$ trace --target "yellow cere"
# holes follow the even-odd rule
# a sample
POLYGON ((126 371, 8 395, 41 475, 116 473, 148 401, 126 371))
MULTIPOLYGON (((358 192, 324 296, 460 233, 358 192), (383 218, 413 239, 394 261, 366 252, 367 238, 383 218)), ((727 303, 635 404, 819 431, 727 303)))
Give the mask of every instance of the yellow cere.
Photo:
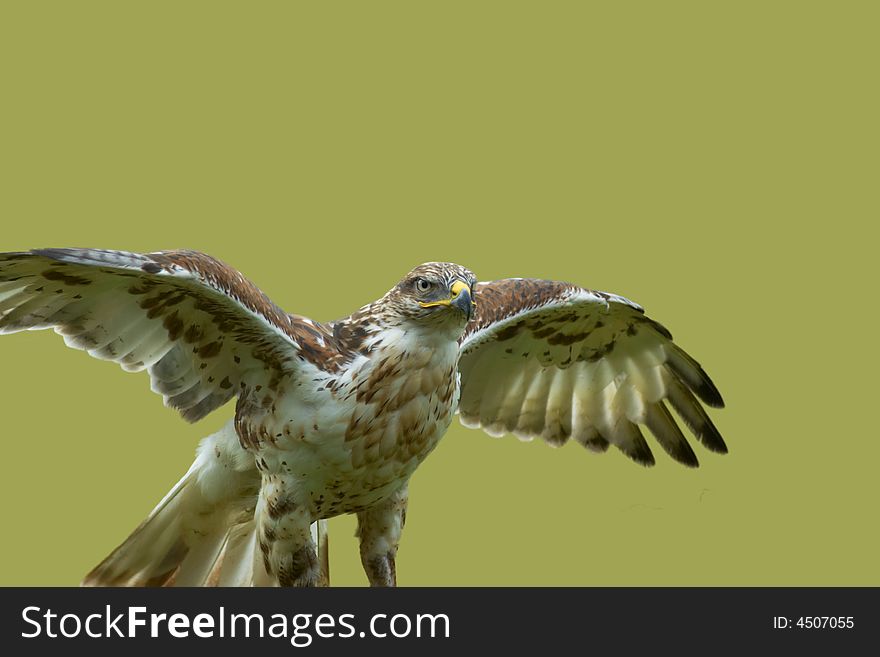
POLYGON ((452 294, 452 298, 429 302, 419 302, 420 306, 427 308, 430 307, 444 305, 450 305, 451 301, 458 297, 463 290, 470 290, 469 286, 465 282, 458 280, 453 283, 450 289, 452 294))

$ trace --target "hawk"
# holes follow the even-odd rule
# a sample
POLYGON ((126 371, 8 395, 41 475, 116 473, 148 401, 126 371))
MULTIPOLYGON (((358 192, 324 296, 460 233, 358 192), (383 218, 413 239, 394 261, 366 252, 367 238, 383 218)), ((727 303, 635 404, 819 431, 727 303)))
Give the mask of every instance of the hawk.
POLYGON ((726 453, 725 443, 702 406, 723 407, 722 397, 701 366, 673 342, 669 331, 623 297, 553 280, 509 279, 478 283, 470 270, 456 264, 435 262, 419 265, 378 300, 337 321, 322 323, 284 312, 239 272, 214 258, 196 251, 168 251, 144 254, 95 249, 48 249, 0 254, 0 332, 53 328, 69 346, 117 363, 128 372, 148 371, 152 389, 191 423, 235 400, 234 417, 218 432, 202 440, 191 468, 134 533, 85 578, 86 585, 263 585, 306 586, 326 583, 327 567, 320 522, 341 514, 356 513, 362 563, 371 586, 396 585, 395 557, 406 517, 408 480, 445 433, 457 413, 464 426, 562 445, 571 439, 597 453, 615 447, 639 464, 651 466, 655 459, 640 426, 646 427, 670 458, 694 468, 699 461, 669 409, 673 409, 698 440, 711 451, 726 453))

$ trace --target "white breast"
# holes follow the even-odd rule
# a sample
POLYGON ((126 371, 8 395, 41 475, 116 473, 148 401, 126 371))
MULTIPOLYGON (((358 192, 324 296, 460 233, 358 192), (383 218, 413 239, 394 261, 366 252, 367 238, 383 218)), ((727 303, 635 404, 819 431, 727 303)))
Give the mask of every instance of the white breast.
POLYGON ((371 505, 399 488, 433 449, 449 426, 458 400, 458 345, 448 340, 429 342, 410 335, 399 335, 376 347, 370 357, 359 357, 343 376, 329 376, 316 384, 326 390, 306 395, 296 393, 295 388, 280 398, 272 416, 265 419, 266 432, 271 438, 258 449, 258 465, 293 480, 302 494, 300 502, 309 502, 318 516, 328 517, 371 505))

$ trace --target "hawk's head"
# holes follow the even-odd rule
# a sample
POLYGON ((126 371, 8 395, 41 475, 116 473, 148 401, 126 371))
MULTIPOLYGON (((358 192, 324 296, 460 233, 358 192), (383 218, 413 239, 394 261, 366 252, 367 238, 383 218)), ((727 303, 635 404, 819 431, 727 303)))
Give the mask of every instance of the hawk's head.
POLYGON ((476 280, 474 274, 462 266, 452 263, 431 262, 417 266, 386 294, 383 300, 386 310, 406 319, 423 325, 441 327, 461 330, 473 315, 474 307, 473 291, 476 280))

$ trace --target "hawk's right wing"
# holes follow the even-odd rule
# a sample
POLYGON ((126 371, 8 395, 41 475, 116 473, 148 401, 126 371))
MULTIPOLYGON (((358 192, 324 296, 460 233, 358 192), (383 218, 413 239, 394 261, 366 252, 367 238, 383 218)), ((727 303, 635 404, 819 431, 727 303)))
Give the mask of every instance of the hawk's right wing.
POLYGON ((241 387, 274 386, 286 374, 301 372, 305 368, 313 376, 320 364, 333 362, 335 351, 324 338, 324 328, 308 319, 287 315, 242 274, 212 257, 193 251, 175 251, 146 254, 87 249, 48 249, 29 252, 0 254, 0 332, 53 328, 69 346, 87 351, 92 356, 117 362, 127 371, 149 370, 153 390, 164 396, 165 404, 178 410, 187 421, 197 421, 235 396, 241 387))

